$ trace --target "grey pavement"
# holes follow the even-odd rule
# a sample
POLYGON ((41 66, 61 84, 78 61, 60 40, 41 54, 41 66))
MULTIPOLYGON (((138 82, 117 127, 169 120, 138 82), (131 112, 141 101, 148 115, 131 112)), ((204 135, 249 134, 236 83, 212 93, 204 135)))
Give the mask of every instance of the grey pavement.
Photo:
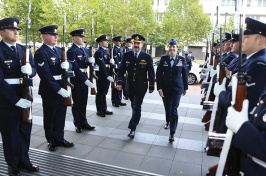
MULTIPOLYGON (((84 131, 81 133, 76 133, 75 128, 72 121, 73 117, 71 111, 68 107, 65 124, 65 139, 74 143, 76 145, 72 148, 59 148, 55 153, 117 166, 122 167, 164 175, 179 176, 204 176, 208 171, 208 167, 217 163, 219 158, 215 157, 207 156, 204 150, 207 138, 207 133, 204 129, 201 119, 203 113, 202 108, 199 104, 201 98, 199 85, 188 86, 194 90, 182 97, 180 105, 178 109, 179 120, 174 143, 168 143, 169 131, 163 128, 165 122, 164 107, 161 99, 156 90, 151 94, 146 94, 142 107, 142 116, 139 124, 136 130, 136 134, 134 139, 127 138, 127 134, 131 131, 127 127, 129 121, 132 113, 129 100, 123 100, 128 106, 116 108, 111 105, 110 94, 110 88, 107 97, 108 109, 115 113, 104 118, 96 116, 95 96, 88 95, 87 118, 89 124, 96 126, 95 131, 84 131)), ((38 80, 36 80, 33 89, 34 98, 33 109, 33 126, 30 147, 42 150, 48 151, 47 143, 44 135, 43 124, 42 102, 41 98, 38 94, 38 80)))

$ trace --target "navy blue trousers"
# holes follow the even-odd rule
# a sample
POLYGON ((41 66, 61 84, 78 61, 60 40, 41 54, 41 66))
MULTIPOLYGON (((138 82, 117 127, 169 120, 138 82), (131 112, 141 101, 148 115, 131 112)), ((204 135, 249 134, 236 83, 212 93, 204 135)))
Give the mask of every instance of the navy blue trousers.
POLYGON ((173 134, 175 133, 177 127, 178 121, 178 114, 177 109, 179 105, 180 99, 182 94, 172 93, 166 94, 168 93, 164 94, 164 99, 163 97, 164 104, 166 115, 166 121, 169 122, 170 122, 170 133, 173 134))
POLYGON ((126 81, 122 83, 123 95, 124 97, 128 97, 127 88, 127 83, 126 82, 128 81, 126 81))
POLYGON ((116 88, 112 88, 111 97, 112 104, 120 104, 121 103, 122 95, 122 90, 117 90, 116 88))
POLYGON ((4 153, 6 163, 10 166, 16 167, 20 163, 29 163, 30 161, 28 153, 29 149, 31 132, 32 127, 32 123, 27 123, 22 121, 23 109, 21 108, 15 107, 11 107, 13 108, 0 108, 1 115, 0 118, 1 123, 0 124, 0 130, 2 137, 4 153))
POLYGON ((96 104, 97 112, 99 112, 106 111, 107 109, 106 95, 107 95, 110 84, 111 83, 107 80, 100 80, 100 77, 98 81, 96 81, 97 92, 96 99, 96 104))
POLYGON ((63 142, 64 140, 64 130, 65 124, 66 112, 65 99, 62 97, 50 97, 42 96, 43 114, 43 118, 44 124, 45 136, 49 144, 50 143, 63 142))
POLYGON ((145 94, 144 92, 144 94, 138 93, 134 93, 134 91, 128 91, 129 98, 131 102, 132 112, 132 116, 128 126, 129 129, 134 130, 136 129, 136 127, 138 124, 140 120, 141 116, 141 105, 142 105, 145 94))
POLYGON ((85 125, 88 124, 86 117, 86 109, 88 97, 88 88, 85 84, 83 85, 75 85, 73 89, 72 90, 72 97, 73 101, 72 112, 74 120, 73 121, 75 126, 76 126, 80 127, 85 125))

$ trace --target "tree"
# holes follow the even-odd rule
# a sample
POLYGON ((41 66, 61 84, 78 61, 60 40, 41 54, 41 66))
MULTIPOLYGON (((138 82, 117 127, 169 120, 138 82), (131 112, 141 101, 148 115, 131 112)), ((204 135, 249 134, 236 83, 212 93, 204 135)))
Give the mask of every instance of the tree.
POLYGON ((199 1, 200 0, 171 0, 168 7, 164 14, 162 25, 164 37, 169 38, 176 38, 179 42, 183 42, 187 45, 193 43, 198 42, 203 40, 209 32, 211 28, 210 18, 207 14, 203 13, 203 8, 199 1))

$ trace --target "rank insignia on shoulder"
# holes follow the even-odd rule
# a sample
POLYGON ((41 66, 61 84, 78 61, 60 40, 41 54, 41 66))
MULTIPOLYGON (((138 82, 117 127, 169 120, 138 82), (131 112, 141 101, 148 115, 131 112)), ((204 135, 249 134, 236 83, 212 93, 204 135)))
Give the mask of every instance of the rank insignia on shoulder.
POLYGON ((38 63, 38 66, 42 67, 44 64, 44 62, 40 63, 38 63))
POLYGON ((99 58, 99 60, 102 60, 104 58, 99 58))
POLYGON ((264 65, 266 64, 262 62, 257 62, 257 64, 264 65))
POLYGON ((263 116, 262 120, 265 122, 266 122, 266 112, 263 116))
POLYGON ((71 60, 72 63, 76 61, 74 59, 73 61, 71 60))

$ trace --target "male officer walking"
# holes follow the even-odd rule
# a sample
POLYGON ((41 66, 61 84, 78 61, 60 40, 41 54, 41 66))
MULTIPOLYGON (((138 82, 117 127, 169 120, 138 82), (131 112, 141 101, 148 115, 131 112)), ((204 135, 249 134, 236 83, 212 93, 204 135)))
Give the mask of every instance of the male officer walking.
POLYGON ((136 126, 138 125, 141 115, 141 106, 148 87, 149 87, 149 93, 152 93, 154 90, 154 86, 155 76, 152 56, 142 51, 143 43, 145 39, 142 35, 138 34, 134 34, 132 37, 134 44, 134 51, 130 51, 124 54, 123 57, 122 62, 119 68, 118 75, 118 84, 117 89, 120 90, 122 89, 123 78, 126 71, 127 73, 127 79, 128 95, 131 102, 132 111, 132 117, 127 128, 132 129, 128 135, 130 138, 134 138, 135 134, 136 126), (149 81, 149 86, 148 84, 149 81))
POLYGON ((73 44, 72 45, 67 52, 67 58, 72 64, 72 69, 75 73, 75 77, 69 79, 74 86, 72 90, 72 94, 73 102, 72 112, 74 119, 74 124, 76 127, 76 131, 77 133, 81 133, 83 128, 84 129, 89 130, 93 130, 95 127, 88 124, 88 122, 86 118, 86 111, 88 96, 88 87, 93 88, 95 88, 95 85, 88 80, 87 69, 89 65, 89 58, 88 60, 89 53, 88 49, 83 47, 84 40, 85 34, 84 36, 85 29, 78 29, 80 30, 75 30, 70 33, 70 35, 72 35, 73 40, 73 44))
POLYGON ((188 88, 188 82, 187 67, 185 63, 185 58, 178 55, 177 56, 178 46, 176 39, 171 38, 168 45, 169 49, 169 55, 162 56, 158 65, 156 75, 157 84, 157 88, 161 97, 164 98, 164 103, 166 115, 166 123, 167 127, 170 121, 170 131, 169 142, 174 141, 174 135, 177 127, 178 121, 178 114, 177 110, 180 101, 181 95, 185 95, 188 88))
POLYGON ((187 63, 187 70, 189 74, 189 70, 190 71, 192 66, 192 62, 191 57, 188 56, 189 52, 185 51, 187 52, 184 52, 186 61, 187 63))
POLYGON ((70 93, 63 88, 62 89, 63 85, 61 75, 63 69, 67 70, 69 67, 69 62, 61 62, 61 49, 55 46, 57 43, 58 36, 57 30, 58 26, 54 25, 49 25, 51 26, 46 26, 39 29, 43 40, 43 44, 36 52, 34 57, 37 67, 37 71, 40 78, 39 93, 42 97, 43 113, 45 136, 48 142, 48 147, 50 151, 55 151, 58 146, 68 147, 72 147, 75 145, 73 143, 69 142, 64 139, 64 130, 66 113, 65 98, 69 97, 70 93))
POLYGON ((22 121, 23 113, 23 109, 31 107, 31 103, 29 100, 22 98, 23 91, 20 81, 21 73, 26 74, 31 77, 36 76, 36 70, 34 62, 32 58, 32 54, 30 52, 30 64, 22 66, 23 54, 23 46, 16 43, 18 41, 20 28, 18 27, 19 21, 17 18, 5 18, 0 21, 0 33, 2 40, 0 43, 0 110, 1 114, 0 119, 0 129, 2 137, 5 160, 8 166, 8 175, 19 175, 20 173, 19 169, 24 169, 30 172, 35 172, 40 169, 36 166, 31 164, 28 153, 29 149, 32 124, 22 121))
POLYGON ((99 67, 99 71, 96 71, 96 76, 97 74, 98 79, 96 83, 97 89, 96 101, 97 115, 101 117, 105 117, 105 115, 110 115, 114 113, 112 112, 107 110, 106 95, 107 95, 110 84, 110 82, 114 82, 114 79, 110 76, 109 75, 109 64, 114 64, 114 60, 113 59, 109 60, 110 56, 110 54, 107 47, 108 47, 108 42, 107 35, 105 34, 96 39, 96 42, 98 42, 100 46, 99 47, 95 53, 94 58, 95 58, 95 62, 99 67))
MULTIPOLYGON (((113 52, 113 56, 115 63, 116 66, 115 71, 117 75, 118 69, 118 68, 122 60, 123 52, 121 48, 120 48, 121 46, 122 36, 117 36, 112 39, 114 42, 113 52)), ((116 88, 112 88, 111 97, 112 105, 116 107, 122 106, 126 106, 126 103, 121 102, 122 98, 122 90, 117 90, 116 88)))

